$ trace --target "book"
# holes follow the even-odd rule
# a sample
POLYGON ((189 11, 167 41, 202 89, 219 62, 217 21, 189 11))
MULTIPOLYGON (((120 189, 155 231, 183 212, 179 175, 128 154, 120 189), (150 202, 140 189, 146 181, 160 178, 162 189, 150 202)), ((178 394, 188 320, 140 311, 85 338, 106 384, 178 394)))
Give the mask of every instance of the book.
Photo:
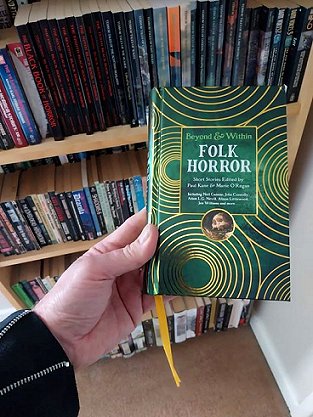
POLYGON ((150 310, 143 314, 142 319, 142 325, 144 330, 145 342, 147 347, 151 347, 156 345, 156 341, 155 336, 153 323, 152 318, 152 313, 150 310))
POLYGON ((167 28, 168 34, 169 62, 171 86, 175 87, 176 86, 178 87, 182 85, 181 66, 181 50, 180 27, 180 7, 175 0, 172 2, 167 2, 167 28))
POLYGON ((210 325, 211 314, 212 306, 212 302, 210 298, 208 297, 203 297, 204 309, 203 318, 203 322, 202 333, 206 333, 209 331, 210 325))
POLYGON ((224 47, 224 51, 222 79, 221 85, 226 86, 231 85, 231 80, 233 63, 233 59, 235 47, 235 40, 237 28, 237 23, 238 15, 239 0, 229 0, 227 3, 227 8, 225 30, 224 47))
POLYGON ((261 11, 262 9, 259 5, 255 0, 249 0, 247 4, 247 8, 251 8, 250 23, 250 30, 248 44, 247 56, 246 60, 245 79, 244 85, 256 85, 256 79, 257 63, 259 46, 260 24, 261 11))
POLYGON ((175 332, 174 319, 174 315, 171 304, 170 302, 165 302, 165 308, 167 319, 168 330, 169 334, 170 342, 173 343, 175 342, 175 332))
POLYGON ((197 310, 197 305, 194 297, 183 297, 186 309, 186 335, 187 339, 192 338, 196 336, 196 330, 197 310))
POLYGON ((208 38, 208 21, 209 23, 208 17, 209 1, 203 0, 199 0, 197 3, 197 19, 198 23, 197 48, 197 64, 198 69, 197 78, 197 84, 195 85, 204 86, 206 83, 206 70, 208 38))
POLYGON ((195 330, 196 336, 200 336, 203 332, 204 322, 204 315, 206 304, 205 306, 204 299, 201 297, 195 297, 194 299, 196 303, 197 307, 196 324, 195 330))
POLYGON ((161 346, 163 345, 161 337, 160 329, 160 325, 158 316, 155 307, 153 307, 151 311, 152 313, 152 320, 154 331, 156 346, 161 346))
POLYGON ((207 42, 207 51, 206 74, 206 79, 205 86, 212 86, 216 85, 216 73, 217 53, 218 47, 219 25, 219 12, 220 6, 218 0, 211 0, 209 3, 209 10, 208 14, 209 18, 209 22, 207 42))
POLYGON ((249 27, 250 9, 246 7, 246 0, 240 0, 238 6, 238 14, 237 21, 236 34, 234 46, 233 61, 232 75, 231 80, 231 85, 243 85, 243 75, 239 75, 245 72, 241 69, 245 66, 247 47, 247 42, 249 27))
POLYGON ((154 22, 153 9, 149 1, 145 0, 145 1, 141 0, 140 2, 143 8, 144 14, 145 27, 147 40, 148 59, 150 78, 151 84, 151 88, 159 86, 158 80, 157 61, 157 56, 154 31, 154 22))
POLYGON ((0 29, 3 29, 8 28, 12 26, 12 17, 9 10, 7 3, 5 0, 0 0, 0 29))
POLYGON ((157 249, 146 269, 147 293, 151 295, 161 294, 255 299, 290 300, 289 255, 288 170, 286 123, 286 97, 283 87, 251 87, 162 88, 153 90, 151 100, 151 117, 149 133, 148 190, 148 200, 147 205, 148 221, 158 226, 160 236, 157 249))
POLYGON ((132 340, 135 347, 136 353, 138 353, 147 349, 146 344, 144 333, 144 330, 141 322, 136 327, 131 333, 132 340))
POLYGON ((10 149, 14 147, 14 142, 9 132, 9 130, 4 121, 4 119, 2 113, 2 109, 0 112, 0 147, 3 151, 4 150, 10 149))
POLYGON ((194 86, 196 78, 196 67, 195 69, 196 61, 196 21, 197 5, 196 1, 192 1, 188 2, 184 2, 180 4, 180 26, 181 48, 181 62, 182 82, 182 86, 194 86))
POLYGON ((226 311, 227 303, 225 298, 217 298, 217 302, 215 316, 215 325, 214 329, 217 333, 218 332, 224 329, 223 328, 225 316, 226 311))
POLYGON ((186 340, 187 336, 187 319, 186 306, 184 302, 183 297, 176 297, 171 301, 171 305, 174 317, 174 337, 175 343, 180 343, 186 340))

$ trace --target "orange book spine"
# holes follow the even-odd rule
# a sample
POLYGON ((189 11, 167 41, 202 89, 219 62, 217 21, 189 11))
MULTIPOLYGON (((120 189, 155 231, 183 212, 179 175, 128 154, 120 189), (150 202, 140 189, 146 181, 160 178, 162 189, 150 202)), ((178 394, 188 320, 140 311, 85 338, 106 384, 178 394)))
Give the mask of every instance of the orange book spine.
POLYGON ((171 86, 181 86, 181 53, 180 30, 180 9, 179 5, 174 7, 168 7, 167 10, 168 31, 169 55, 170 73, 171 81, 171 86))

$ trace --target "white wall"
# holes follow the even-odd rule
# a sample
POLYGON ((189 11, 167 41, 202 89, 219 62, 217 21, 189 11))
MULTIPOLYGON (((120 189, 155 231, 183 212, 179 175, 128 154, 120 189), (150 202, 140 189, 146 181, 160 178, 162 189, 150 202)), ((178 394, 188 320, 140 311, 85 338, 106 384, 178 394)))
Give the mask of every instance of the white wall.
POLYGON ((15 311, 15 309, 7 300, 0 291, 0 321, 2 320, 10 314, 15 311))
POLYGON ((258 302, 251 323, 254 332, 270 366, 293 417, 313 417, 313 411, 313 107, 312 107, 292 176, 290 186, 290 231, 291 253, 291 295, 292 301, 288 303, 272 302, 258 302))

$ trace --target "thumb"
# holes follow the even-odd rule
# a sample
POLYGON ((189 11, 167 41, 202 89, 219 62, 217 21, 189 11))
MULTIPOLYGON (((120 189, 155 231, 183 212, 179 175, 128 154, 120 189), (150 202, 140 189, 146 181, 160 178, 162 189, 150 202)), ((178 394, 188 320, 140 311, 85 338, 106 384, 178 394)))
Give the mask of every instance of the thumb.
POLYGON ((134 270, 138 269, 144 265, 153 255, 156 249, 158 238, 158 232, 157 227, 151 224, 147 224, 142 231, 136 240, 122 248, 114 250, 101 256, 93 257, 93 261, 97 261, 100 265, 92 265, 101 271, 101 275, 104 278, 113 278, 134 270))

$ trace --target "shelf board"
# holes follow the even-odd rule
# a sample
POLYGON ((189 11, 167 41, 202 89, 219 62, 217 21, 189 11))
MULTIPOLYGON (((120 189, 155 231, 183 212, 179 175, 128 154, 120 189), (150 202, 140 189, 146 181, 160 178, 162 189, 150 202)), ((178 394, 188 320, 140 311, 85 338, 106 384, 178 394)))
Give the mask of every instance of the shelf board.
POLYGON ((55 156, 94 150, 138 143, 147 141, 147 127, 141 127, 131 128, 128 126, 118 126, 109 128, 107 131, 101 132, 97 132, 91 135, 81 134, 68 137, 61 141, 56 141, 52 138, 45 139, 42 143, 21 148, 15 148, 8 150, 0 151, 0 164, 8 164, 55 156))
POLYGON ((4 268, 10 266, 50 258, 74 253, 87 251, 91 247, 106 237, 105 236, 92 240, 72 242, 50 245, 36 251, 31 251, 24 254, 19 255, 15 255, 8 257, 0 256, 0 268, 4 268))

